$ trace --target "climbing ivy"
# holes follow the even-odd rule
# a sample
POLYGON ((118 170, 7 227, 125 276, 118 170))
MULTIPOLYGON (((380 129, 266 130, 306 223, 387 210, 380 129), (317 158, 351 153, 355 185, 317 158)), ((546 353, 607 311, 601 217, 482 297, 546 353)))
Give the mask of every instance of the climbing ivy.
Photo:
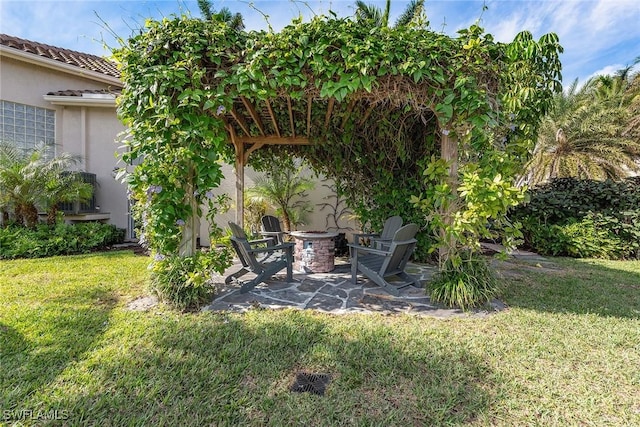
POLYGON ((142 236, 154 251, 167 254, 178 251, 186 229, 197 227, 195 221, 201 214, 201 206, 209 204, 210 212, 216 212, 216 200, 211 190, 217 187, 223 177, 220 161, 228 151, 227 138, 222 121, 217 117, 231 102, 232 95, 226 95, 224 81, 209 75, 210 69, 227 69, 240 55, 227 44, 243 43, 243 34, 215 21, 202 21, 184 17, 159 21, 147 21, 145 32, 128 40, 127 44, 113 54, 119 63, 124 87, 118 106, 119 116, 128 128, 124 141, 127 150, 122 157, 126 164, 140 163, 126 177, 142 223, 142 236))
MULTIPOLYGON (((339 193, 363 221, 377 227, 390 214, 401 214, 406 220, 420 223, 424 234, 437 236, 439 243, 475 247, 489 220, 496 219, 522 198, 522 190, 513 187, 512 178, 531 153, 540 118, 549 107, 553 92, 560 90, 560 47, 557 36, 549 33, 536 42, 528 32, 521 33, 510 43, 498 43, 475 24, 453 38, 421 26, 379 27, 345 18, 317 16, 307 23, 297 18, 279 32, 243 32, 228 27, 224 23, 181 16, 146 22, 145 29, 113 52, 121 67, 124 87, 117 111, 129 130, 124 161, 141 160, 127 177, 134 196, 145 210, 145 232, 156 251, 173 252, 184 243, 191 220, 199 215, 198 209, 222 177, 218 161, 230 158, 229 132, 234 101, 241 97, 255 103, 269 101, 278 120, 286 120, 289 116, 312 117, 308 127, 301 121, 294 123, 294 131, 317 143, 310 146, 273 146, 255 151, 249 161, 264 167, 274 156, 293 155, 305 158, 314 169, 335 180, 339 193), (444 136, 457 143, 457 156, 445 163, 440 157, 444 136), (331 100, 332 115, 327 116, 331 100)), ((420 239, 423 244, 419 253, 426 254, 428 239, 420 239)), ((249 124, 249 131, 258 134, 255 124, 249 124)))

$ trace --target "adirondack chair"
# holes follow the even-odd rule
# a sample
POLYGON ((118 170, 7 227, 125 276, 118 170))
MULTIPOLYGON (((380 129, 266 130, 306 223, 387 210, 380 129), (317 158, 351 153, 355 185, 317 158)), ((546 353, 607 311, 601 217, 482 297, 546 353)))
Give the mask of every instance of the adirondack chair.
POLYGON ((278 218, 274 216, 270 215, 266 215, 261 218, 262 225, 260 234, 261 234, 266 238, 272 238, 275 244, 285 244, 285 236, 287 232, 281 230, 280 222, 278 218))
POLYGON ((287 281, 292 281, 293 257, 293 253, 294 243, 286 243, 279 245, 274 245, 272 239, 268 238, 249 241, 243 229, 233 222, 228 222, 232 232, 231 243, 238 257, 242 264, 242 268, 238 271, 226 277, 225 284, 229 284, 232 281, 239 281, 238 278, 249 272, 256 274, 256 277, 249 281, 241 283, 240 293, 245 293, 254 288, 256 285, 269 279, 276 273, 285 268, 287 269, 287 281), (267 242, 272 244, 267 246, 267 242), (259 258, 259 254, 264 256, 259 258))
POLYGON ((385 222, 382 232, 378 234, 372 233, 354 233, 353 235, 355 244, 359 244, 361 240, 369 239, 371 243, 371 246, 377 249, 387 249, 396 231, 402 226, 403 222, 402 218, 399 216, 390 216, 385 222))
POLYGON ((421 287, 419 280, 407 274, 404 270, 408 261, 414 250, 417 241, 414 237, 418 228, 416 224, 408 224, 396 231, 387 250, 383 250, 355 244, 350 244, 351 252, 351 271, 353 284, 357 283, 357 273, 359 272, 394 296, 399 296, 399 289, 411 285, 421 287), (403 281, 390 283, 387 279, 394 276, 403 281))

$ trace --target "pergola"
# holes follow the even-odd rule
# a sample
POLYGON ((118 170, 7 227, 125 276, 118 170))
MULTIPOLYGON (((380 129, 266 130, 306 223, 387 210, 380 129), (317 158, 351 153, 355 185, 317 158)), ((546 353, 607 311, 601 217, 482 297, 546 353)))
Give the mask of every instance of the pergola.
MULTIPOLYGON (((293 111, 291 98, 287 98, 288 123, 279 123, 269 100, 264 101, 262 108, 242 95, 234 104, 233 108, 225 118, 225 127, 229 134, 229 138, 235 149, 236 199, 236 223, 244 226, 244 169, 250 154, 254 151, 266 145, 308 145, 312 143, 310 139, 310 114, 313 101, 308 98, 307 103, 309 112, 306 123, 306 132, 303 136, 296 133, 296 124, 293 111), (252 127, 256 129, 252 132, 252 127)), ((327 121, 331 113, 331 110, 327 110, 327 121)))
MULTIPOLYGON (((348 102, 338 102, 335 97, 322 98, 316 93, 297 100, 287 96, 261 101, 253 101, 244 96, 238 97, 233 104, 233 108, 224 115, 225 127, 235 150, 236 197, 236 222, 242 225, 244 221, 244 169, 251 153, 265 146, 272 145, 306 145, 327 143, 322 138, 322 131, 318 132, 318 124, 312 122, 312 116, 322 115, 321 129, 325 129, 337 118, 340 124, 338 128, 343 129, 351 117, 357 103, 366 103, 365 114, 356 121, 364 127, 370 114, 375 107, 384 108, 392 98, 385 99, 376 93, 363 91, 352 95, 348 102), (277 114, 273 103, 280 107, 277 114)), ((451 163, 450 173, 453 177, 457 173, 457 141, 448 135, 441 134, 441 157, 451 163)), ((435 114, 432 107, 427 109, 430 114, 435 114)), ((403 81, 402 87, 407 88, 407 82, 403 81)), ((414 90, 419 90, 419 85, 415 85, 414 90)), ((396 91, 400 87, 396 82, 396 91)), ((399 101, 398 94, 393 93, 399 101)))
MULTIPOLYGON (((502 157, 512 159, 526 155, 537 120, 548 106, 553 93, 559 86, 559 45, 556 35, 548 35, 535 42, 529 33, 522 33, 510 44, 497 44, 476 25, 454 38, 422 28, 406 27, 389 28, 364 25, 349 19, 317 17, 306 23, 296 21, 279 32, 241 32, 219 22, 181 17, 147 22, 148 27, 116 54, 121 61, 124 86, 119 111, 131 128, 129 160, 144 156, 145 162, 137 168, 130 181, 141 199, 150 201, 157 241, 171 252, 175 246, 176 225, 186 223, 180 234, 191 243, 185 254, 195 252, 195 217, 204 192, 218 185, 222 172, 213 164, 221 157, 227 142, 235 148, 237 221, 243 223, 244 168, 251 153, 269 145, 317 146, 319 150, 299 148, 305 154, 332 153, 321 160, 327 163, 342 155, 356 157, 356 167, 366 164, 369 175, 358 176, 358 192, 376 178, 376 160, 368 152, 396 144, 390 156, 403 155, 405 164, 411 162, 413 181, 420 183, 426 162, 438 156, 446 166, 445 174, 439 176, 451 193, 437 197, 457 198, 458 162, 464 154, 465 162, 502 157), (510 120, 504 110, 518 114, 522 127, 509 136, 510 120), (413 134, 400 127, 398 120, 410 121, 413 134), (149 197, 149 188, 164 188, 161 196, 149 197), (376 135, 353 131, 370 128, 383 129, 376 135), (429 143, 438 150, 417 152, 429 143), (517 143, 510 149, 507 136, 517 143), (388 132, 402 133, 402 140, 388 132), (156 199, 166 206, 152 206, 156 199), (386 128, 375 128, 381 122, 386 128)), ((483 180, 502 180, 500 164, 484 163, 483 180)), ((444 226, 456 207, 445 201, 438 206, 444 226)), ((405 209, 421 209, 406 205, 410 196, 404 193, 395 201, 405 203, 405 209)), ((390 185, 405 185, 394 169, 390 185)), ((505 207, 503 200, 493 209, 496 213, 505 207)), ((345 186, 355 176, 343 176, 345 186)))

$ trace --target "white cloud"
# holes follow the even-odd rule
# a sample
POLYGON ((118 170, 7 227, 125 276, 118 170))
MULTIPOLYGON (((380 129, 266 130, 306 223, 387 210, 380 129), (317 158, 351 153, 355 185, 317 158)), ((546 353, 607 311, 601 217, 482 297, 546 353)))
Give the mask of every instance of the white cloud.
POLYGON ((593 77, 601 75, 615 75, 618 70, 622 69, 626 66, 622 64, 611 64, 613 65, 608 65, 599 70, 596 71, 591 74, 587 79, 593 77))

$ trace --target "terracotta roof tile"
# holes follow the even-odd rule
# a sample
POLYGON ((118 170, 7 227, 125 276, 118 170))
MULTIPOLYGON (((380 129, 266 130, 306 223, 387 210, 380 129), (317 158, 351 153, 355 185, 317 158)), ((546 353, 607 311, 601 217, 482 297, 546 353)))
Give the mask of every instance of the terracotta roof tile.
POLYGON ((0 45, 6 46, 68 64, 117 78, 121 77, 116 64, 104 58, 98 56, 61 48, 27 40, 4 34, 0 34, 0 45))

